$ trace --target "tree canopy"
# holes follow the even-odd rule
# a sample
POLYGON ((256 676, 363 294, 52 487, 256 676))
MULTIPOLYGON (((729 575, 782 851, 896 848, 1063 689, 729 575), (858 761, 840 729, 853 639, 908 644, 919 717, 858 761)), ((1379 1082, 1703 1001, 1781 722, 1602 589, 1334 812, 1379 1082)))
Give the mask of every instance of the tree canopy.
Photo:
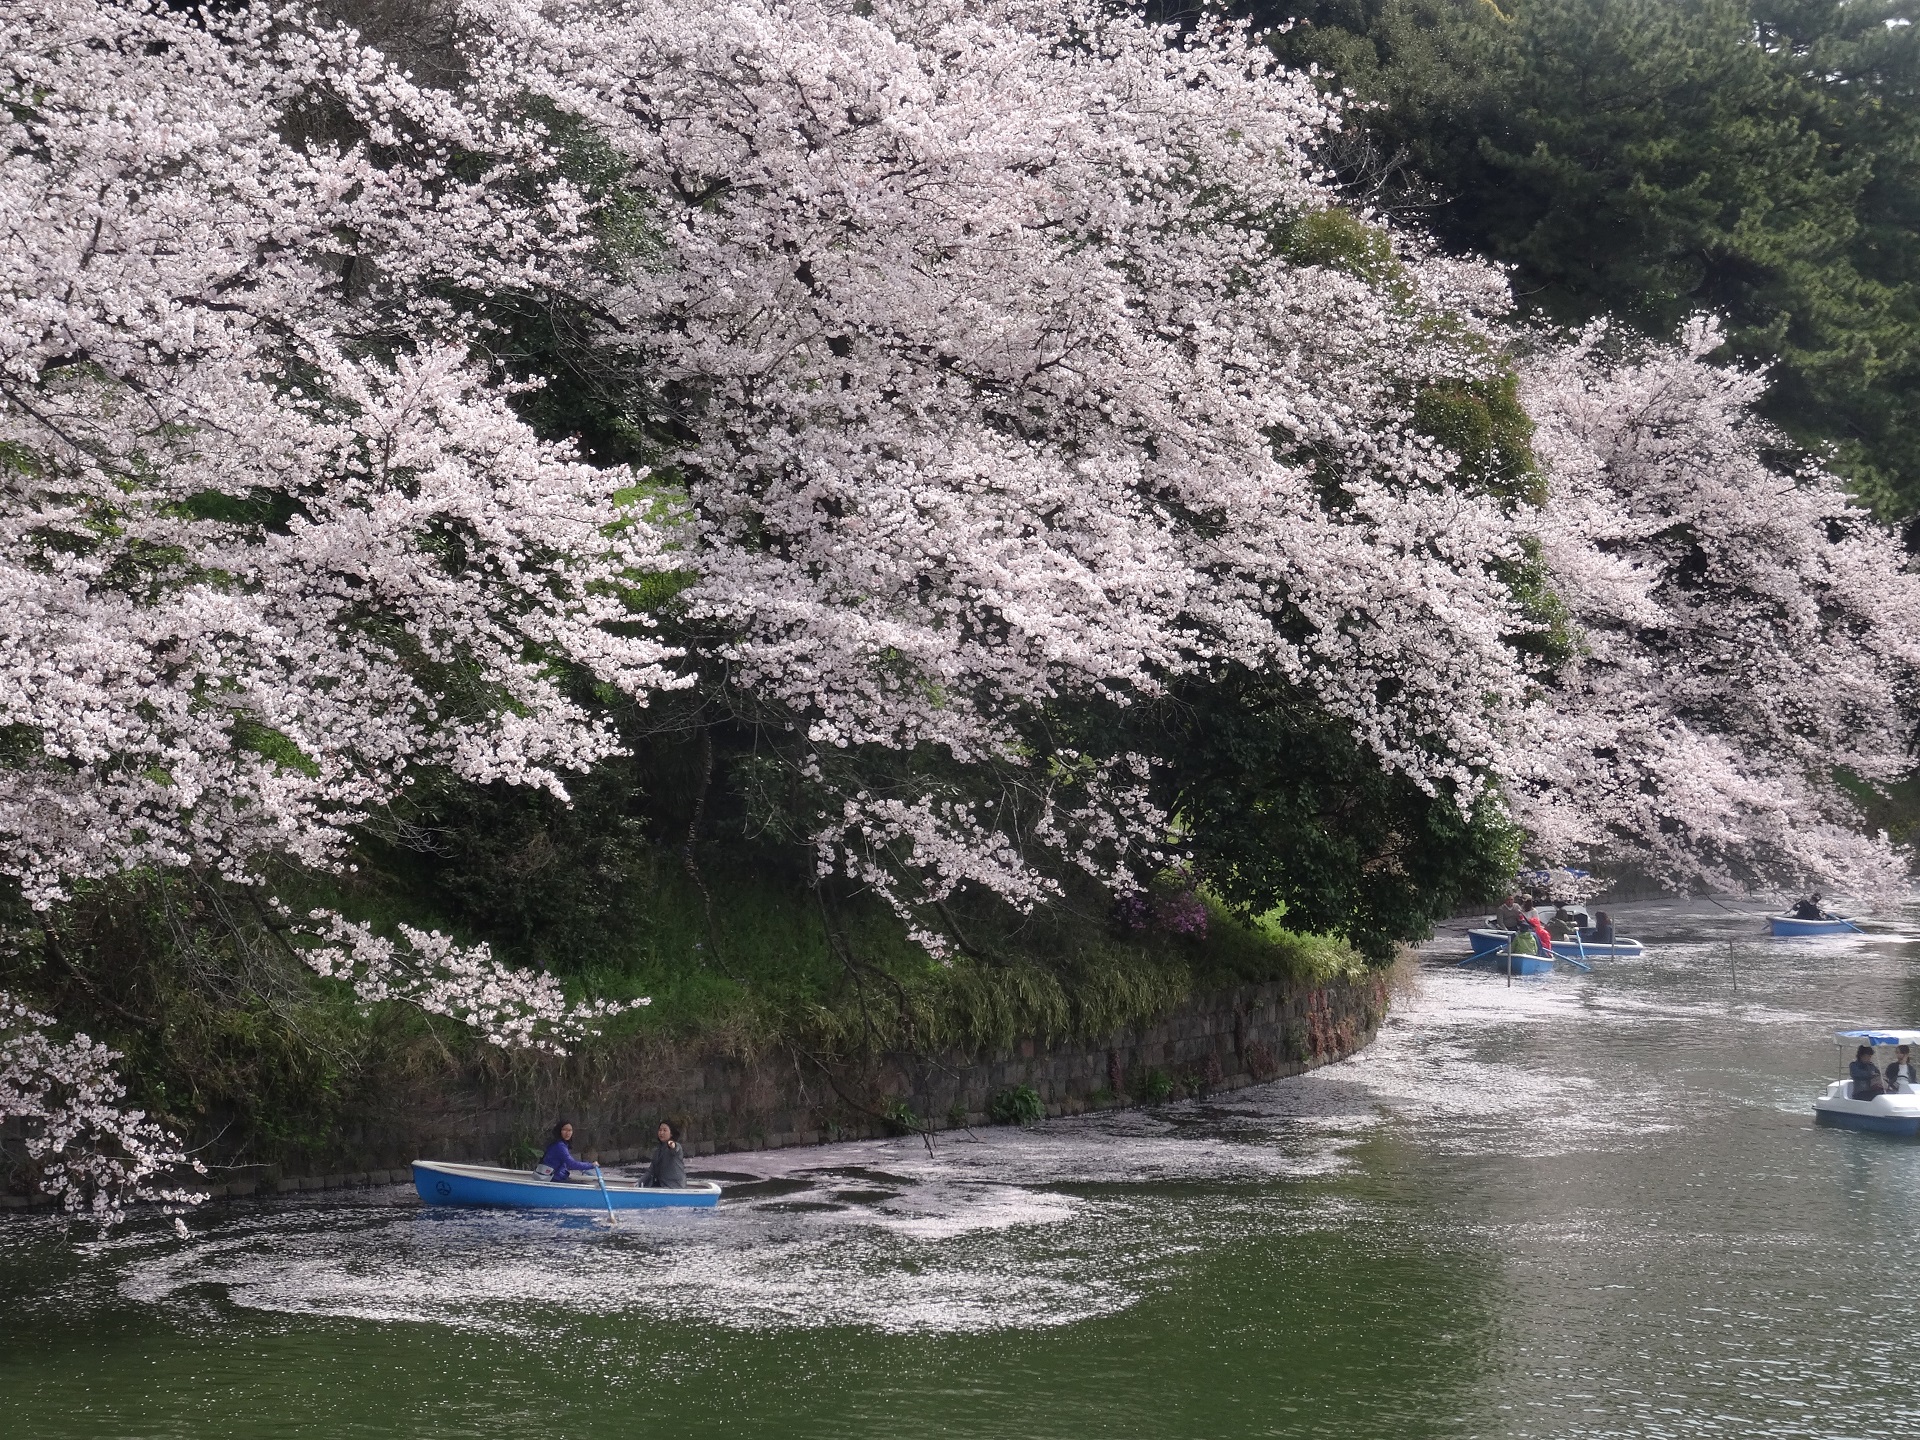
MULTIPOLYGON (((1503 273, 1354 203, 1323 169, 1337 107, 1233 25, 1178 31, 1077 0, 821 0, 696 8, 654 0, 459 3, 417 74, 361 34, 307 11, 244 4, 183 14, 139 0, 11 0, 2 6, 8 321, 0 330, 0 734, 0 865, 46 949, 87 888, 176 873, 237 898, 298 962, 366 1005, 405 1002, 507 1048, 564 1048, 618 1010, 493 947, 553 911, 524 885, 471 899, 463 935, 280 895, 408 850, 442 857, 443 895, 481 888, 492 824, 542 825, 511 792, 593 810, 571 829, 599 867, 663 831, 712 922, 700 843, 715 813, 769 861, 882 906, 927 964, 994 959, 978 925, 1067 909, 1119 914, 1172 874, 1254 923, 1280 911, 1380 956, 1529 857, 1643 865, 1673 882, 1889 884, 1903 857, 1861 829, 1852 786, 1898 775, 1920 695, 1920 580, 1823 468, 1787 465, 1751 374, 1713 363, 1717 331, 1635 343, 1516 326, 1503 273)), ((68 1186, 107 1202, 152 1174, 158 1141, 111 1093, 95 1046, 0 990, 0 1104, 67 1138, 98 1132, 131 1158, 68 1186)), ((1677 288, 1673 260, 1633 272, 1677 288)))
POLYGON ((1732 354, 1774 368, 1766 409, 1800 444, 1830 449, 1836 469, 1884 516, 1906 518, 1920 508, 1920 94, 1920 29, 1910 0, 1403 0, 1319 0, 1316 4, 1251 7, 1262 25, 1302 18, 1272 43, 1292 63, 1315 66, 1362 103, 1348 113, 1353 133, 1334 148, 1342 168, 1385 205, 1407 208, 1447 244, 1512 266, 1520 303, 1556 321, 1578 323, 1603 313, 1663 337, 1697 309, 1723 316, 1732 354))

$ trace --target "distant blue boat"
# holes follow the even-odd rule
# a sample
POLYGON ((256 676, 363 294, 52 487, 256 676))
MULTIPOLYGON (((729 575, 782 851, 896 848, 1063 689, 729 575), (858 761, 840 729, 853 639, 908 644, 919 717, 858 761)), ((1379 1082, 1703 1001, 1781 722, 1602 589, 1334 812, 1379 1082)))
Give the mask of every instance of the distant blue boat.
POLYGON ((1476 955, 1491 954, 1505 949, 1512 937, 1510 933, 1504 930, 1487 928, 1477 928, 1468 930, 1467 935, 1472 952, 1476 955))
POLYGON ((1461 964, 1517 975, 1536 975, 1552 973, 1554 966, 1553 955, 1510 954, 1507 948, 1512 936, 1504 930, 1476 929, 1467 932, 1473 954, 1461 964))
POLYGON ((1777 937, 1804 937, 1859 933, 1859 927, 1850 920, 1840 917, 1830 917, 1818 920, 1804 920, 1786 914, 1767 917, 1770 934, 1777 937))
POLYGON ((598 1181, 556 1183, 524 1170, 419 1160, 411 1166, 418 1195, 428 1205, 473 1206, 521 1209, 554 1209, 594 1211, 675 1208, 715 1208, 720 1196, 720 1186, 712 1181, 691 1182, 684 1189, 644 1187, 626 1177, 607 1177, 604 1192, 598 1181))

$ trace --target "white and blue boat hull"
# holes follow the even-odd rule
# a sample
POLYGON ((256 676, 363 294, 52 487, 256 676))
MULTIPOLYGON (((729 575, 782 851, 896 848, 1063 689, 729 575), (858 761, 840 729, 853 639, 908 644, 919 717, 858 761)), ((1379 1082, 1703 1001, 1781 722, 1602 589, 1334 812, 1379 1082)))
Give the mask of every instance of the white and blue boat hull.
POLYGON ((1892 1134, 1909 1137, 1920 1136, 1920 1116, 1888 1116, 1837 1112, 1816 1107, 1816 1120, 1819 1124, 1868 1132, 1892 1134))
POLYGON ((412 1169, 416 1190, 423 1202, 430 1205, 553 1210, 615 1211, 676 1208, 714 1208, 721 1196, 718 1183, 700 1180, 678 1189, 645 1187, 626 1177, 607 1177, 604 1191, 597 1181, 554 1182, 528 1172, 498 1167, 415 1160, 412 1169))
POLYGON ((1814 1103, 1816 1123, 1861 1131, 1911 1137, 1920 1136, 1920 1095, 1906 1090, 1876 1096, 1866 1100, 1854 1100, 1851 1096, 1851 1082, 1834 1081, 1814 1103))

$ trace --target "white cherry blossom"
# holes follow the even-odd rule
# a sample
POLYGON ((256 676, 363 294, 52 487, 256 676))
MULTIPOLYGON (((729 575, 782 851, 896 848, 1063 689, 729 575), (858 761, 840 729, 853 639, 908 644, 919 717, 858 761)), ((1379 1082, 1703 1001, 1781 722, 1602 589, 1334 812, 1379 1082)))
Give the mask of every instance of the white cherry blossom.
POLYGON ((1766 459, 1787 443, 1755 415, 1764 377, 1710 363, 1720 332, 1703 320, 1688 327, 1681 344, 1619 357, 1604 326, 1542 354, 1528 367, 1524 396, 1539 425, 1535 443, 1551 474, 1551 497, 1536 519, 1543 553, 1582 646, 1545 694, 1536 747, 1514 755, 1516 808, 1543 851, 1625 861, 1671 883, 1829 885, 1875 896, 1905 888, 1906 857, 1863 829, 1858 808, 1834 777, 1840 767, 1866 782, 1890 782, 1907 772, 1920 660, 1920 579, 1906 565, 1895 538, 1848 501, 1837 480, 1813 466, 1784 474, 1766 459))

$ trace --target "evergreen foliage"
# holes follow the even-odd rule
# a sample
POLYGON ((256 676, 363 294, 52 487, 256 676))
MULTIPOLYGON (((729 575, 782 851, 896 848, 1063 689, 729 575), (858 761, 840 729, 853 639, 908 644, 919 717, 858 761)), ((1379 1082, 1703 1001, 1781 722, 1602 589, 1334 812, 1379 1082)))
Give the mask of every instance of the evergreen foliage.
POLYGON ((1168 776, 1170 800, 1209 887, 1246 920, 1277 911, 1295 928, 1347 937, 1376 963, 1390 958, 1396 941, 1429 933, 1434 921, 1491 896, 1511 880, 1518 858, 1518 836, 1487 796, 1464 813, 1453 793, 1425 793, 1404 776, 1385 770, 1346 730, 1273 678, 1237 673, 1188 697, 1168 776))
POLYGON ((1727 317, 1730 346, 1741 359, 1775 366, 1770 413, 1801 443, 1832 447, 1835 465, 1880 513, 1907 517, 1920 507, 1920 172, 1920 33, 1914 0, 1445 0, 1328 0, 1280 5, 1254 4, 1257 23, 1303 19, 1272 42, 1288 61, 1315 65, 1364 103, 1334 155, 1349 177, 1389 208, 1410 208, 1448 244, 1511 264, 1523 303, 1557 322, 1610 314, 1664 337, 1690 312, 1706 307, 1727 317))

